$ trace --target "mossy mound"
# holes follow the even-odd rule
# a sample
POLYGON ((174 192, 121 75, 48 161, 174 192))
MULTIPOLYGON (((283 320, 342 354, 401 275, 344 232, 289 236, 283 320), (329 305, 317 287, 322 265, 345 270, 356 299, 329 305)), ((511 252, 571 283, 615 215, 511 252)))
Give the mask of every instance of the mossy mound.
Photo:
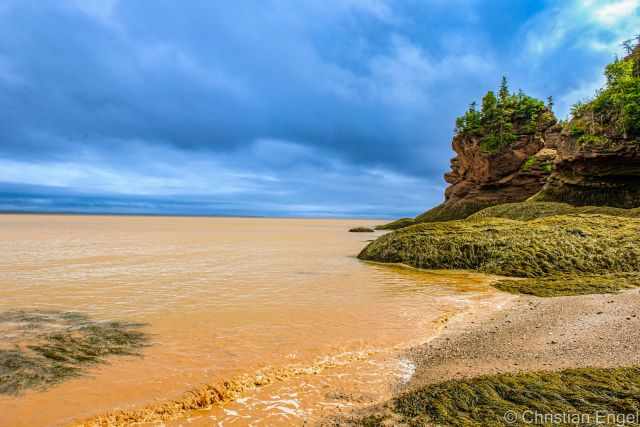
POLYGON ((43 389, 82 374, 87 367, 106 362, 107 357, 117 355, 139 355, 141 348, 147 345, 148 336, 139 330, 143 324, 112 321, 104 322, 93 320, 82 313, 34 310, 36 311, 11 311, 0 313, 0 394, 18 394, 28 389, 43 389))
POLYGON ((370 232, 374 232, 374 230, 368 227, 357 227, 349 229, 349 232, 366 232, 366 233, 370 232))
POLYGON ((411 218, 401 218, 390 223, 379 225, 374 228, 377 230, 395 230, 407 227, 415 224, 415 219, 411 218))
MULTIPOLYGON (((640 368, 630 367, 626 368, 594 368, 570 369, 557 372, 538 372, 490 375, 470 379, 454 380, 432 385, 406 393, 393 400, 389 405, 395 419, 410 425, 441 425, 465 427, 472 426, 504 426, 551 425, 553 422, 534 422, 534 414, 582 414, 593 417, 589 420, 578 418, 562 420, 552 425, 616 425, 617 418, 626 415, 633 417, 640 411, 640 368), (597 414, 601 414, 607 422, 598 424, 597 414)), ((369 416, 365 419, 369 425, 383 425, 388 415, 379 417, 369 416)))
POLYGON ((504 219, 490 218, 473 221, 456 221, 420 224, 393 232, 379 238, 364 248, 359 255, 359 259, 395 263, 402 263, 424 269, 469 269, 491 274, 519 277, 542 277, 557 274, 598 274, 640 271, 640 219, 592 215, 553 216, 526 222, 504 219))
POLYGON ((521 203, 511 203, 494 206, 482 210, 468 217, 469 220, 474 220, 486 218, 501 218, 525 221, 557 215, 592 214, 596 214, 635 218, 640 218, 640 208, 630 209, 626 209, 602 206, 573 206, 565 203, 549 202, 523 202, 521 203))
POLYGON ((493 286, 500 290, 511 293, 532 295, 540 297, 549 297, 575 295, 600 294, 605 293, 615 293, 627 289, 640 286, 640 273, 635 272, 633 273, 616 273, 589 275, 562 274, 546 277, 529 278, 519 279, 506 279, 497 281, 493 286))
POLYGON ((460 201, 458 203, 450 204, 441 204, 421 214, 415 218, 415 223, 438 222, 442 222, 461 219, 464 219, 475 213, 492 205, 474 202, 460 201))

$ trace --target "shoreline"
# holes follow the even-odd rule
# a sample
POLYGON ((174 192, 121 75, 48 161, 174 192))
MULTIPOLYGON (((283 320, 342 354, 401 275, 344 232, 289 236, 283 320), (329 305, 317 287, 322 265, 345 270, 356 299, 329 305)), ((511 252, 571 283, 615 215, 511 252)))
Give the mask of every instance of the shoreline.
MULTIPOLYGON (((626 368, 640 365, 640 354, 637 350, 640 339, 640 293, 636 288, 615 294, 600 294, 546 298, 508 294, 504 304, 492 310, 469 310, 451 318, 442 332, 425 344, 412 347, 406 354, 415 366, 415 371, 408 383, 394 394, 394 398, 432 385, 499 374, 525 374, 551 372, 580 368, 626 368)), ((357 425, 362 418, 383 416, 402 425, 391 408, 393 400, 371 406, 348 416, 333 419, 321 425, 357 425)))
MULTIPOLYGON (((80 427, 144 424, 163 422, 176 422, 184 419, 195 420, 202 411, 209 411, 215 408, 223 410, 236 401, 245 400, 264 389, 309 376, 321 375, 326 371, 343 367, 346 360, 349 364, 367 363, 373 366, 382 360, 394 366, 393 370, 380 372, 387 380, 384 385, 388 392, 375 394, 360 390, 347 391, 341 388, 332 389, 326 393, 335 395, 336 411, 325 414, 319 418, 300 418, 299 422, 323 425, 323 420, 352 415, 374 405, 378 405, 391 398, 411 384, 416 375, 417 365, 411 354, 414 349, 428 345, 446 333, 451 323, 472 316, 482 314, 489 315, 517 297, 496 290, 495 293, 479 297, 475 295, 468 298, 461 296, 466 301, 466 305, 458 309, 447 312, 428 322, 427 333, 422 337, 384 348, 372 348, 332 355, 319 356, 315 361, 308 365, 287 365, 269 368, 252 373, 244 374, 212 384, 205 383, 191 390, 185 391, 180 397, 126 409, 120 409, 73 421, 69 426, 80 427)), ((496 278, 485 274, 487 286, 496 278)), ((403 268, 419 270, 406 264, 403 268)), ((450 271, 441 271, 445 274, 450 271)))

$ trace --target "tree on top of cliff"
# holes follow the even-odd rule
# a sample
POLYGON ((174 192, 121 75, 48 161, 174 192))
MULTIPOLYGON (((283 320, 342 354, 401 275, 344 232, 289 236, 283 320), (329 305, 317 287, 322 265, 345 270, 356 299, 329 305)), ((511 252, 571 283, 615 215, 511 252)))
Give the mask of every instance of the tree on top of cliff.
POLYGON ((640 43, 637 39, 624 42, 623 46, 628 54, 624 59, 617 59, 606 67, 605 71, 606 81, 604 88, 600 89, 591 101, 576 104, 571 110, 572 118, 567 125, 569 133, 581 144, 595 144, 602 145, 622 142, 626 140, 640 141, 640 43))
POLYGON ((544 102, 528 96, 521 91, 515 94, 510 92, 507 79, 503 76, 497 98, 493 91, 488 91, 482 100, 482 106, 480 112, 476 108, 476 103, 472 103, 468 111, 456 120, 456 134, 471 137, 479 138, 481 146, 485 152, 492 153, 496 152, 512 143, 521 135, 531 134, 535 133, 538 127, 539 120, 545 118, 544 113, 553 118, 550 108, 545 107, 544 102))

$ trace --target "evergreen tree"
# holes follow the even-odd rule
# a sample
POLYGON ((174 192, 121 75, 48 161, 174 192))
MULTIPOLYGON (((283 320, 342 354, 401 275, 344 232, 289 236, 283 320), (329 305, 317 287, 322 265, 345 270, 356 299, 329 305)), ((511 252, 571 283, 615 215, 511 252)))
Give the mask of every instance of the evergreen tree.
POLYGON ((493 91, 488 91, 486 95, 483 97, 482 104, 482 113, 481 124, 485 130, 490 132, 495 130, 495 125, 497 117, 497 100, 493 91))
POLYGON ((483 98, 480 111, 477 110, 477 104, 473 102, 465 114, 456 120, 456 133, 472 137, 479 137, 481 146, 485 152, 490 153, 497 152, 517 139, 517 134, 526 134, 535 132, 539 118, 545 109, 545 103, 525 95, 521 90, 516 94, 510 94, 506 77, 503 76, 497 97, 493 91, 488 91, 483 98))
POLYGON ((506 105, 508 100, 510 96, 507 79, 504 75, 501 81, 501 85, 499 91, 499 100, 502 105, 506 105))

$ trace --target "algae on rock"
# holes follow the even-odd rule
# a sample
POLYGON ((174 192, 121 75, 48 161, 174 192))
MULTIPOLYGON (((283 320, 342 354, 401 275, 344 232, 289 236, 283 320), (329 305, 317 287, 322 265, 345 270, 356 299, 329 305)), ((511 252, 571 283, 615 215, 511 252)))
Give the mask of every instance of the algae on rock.
POLYGON ((640 208, 630 209, 617 208, 604 206, 575 206, 564 203, 554 202, 522 202, 520 203, 510 203, 498 205, 484 209, 468 217, 467 220, 475 220, 485 218, 500 218, 527 221, 540 218, 557 215, 596 214, 625 217, 640 218, 640 208))
POLYGON ((0 313, 0 335, 3 339, 0 343, 0 394, 18 394, 28 389, 43 389, 84 373, 88 366, 105 363, 108 357, 119 355, 140 355, 140 350, 147 345, 148 336, 139 330, 144 325, 136 323, 113 321, 96 321, 81 313, 40 310, 14 310, 0 313))
POLYGON ((586 215, 564 216, 560 215, 543 218, 524 223, 514 220, 490 218, 473 221, 456 221, 418 224, 383 236, 366 246, 359 255, 360 259, 384 262, 403 263, 419 268, 432 269, 469 269, 491 274, 519 277, 541 277, 561 273, 588 273, 592 274, 640 271, 640 219, 628 218, 617 218, 601 215, 586 215))

